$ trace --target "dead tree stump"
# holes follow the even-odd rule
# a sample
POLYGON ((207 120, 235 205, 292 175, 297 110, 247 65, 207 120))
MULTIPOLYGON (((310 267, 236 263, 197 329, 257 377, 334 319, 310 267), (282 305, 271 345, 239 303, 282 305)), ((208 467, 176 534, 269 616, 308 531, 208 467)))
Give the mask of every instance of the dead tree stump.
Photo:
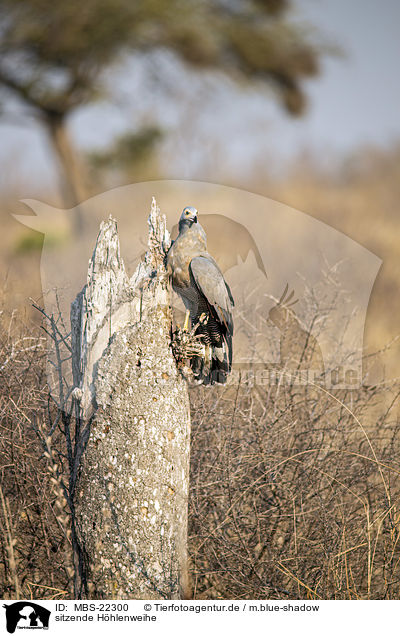
POLYGON ((171 331, 170 287, 164 264, 165 251, 169 246, 169 235, 154 198, 149 219, 149 247, 144 261, 129 281, 120 253, 116 222, 112 218, 102 223, 88 272, 87 284, 71 306, 75 398, 79 399, 82 423, 90 423, 90 433, 77 471, 74 501, 75 530, 85 562, 80 566, 81 594, 94 598, 177 599, 187 595, 187 525, 190 425, 190 413, 187 386, 177 369, 170 345, 171 331))

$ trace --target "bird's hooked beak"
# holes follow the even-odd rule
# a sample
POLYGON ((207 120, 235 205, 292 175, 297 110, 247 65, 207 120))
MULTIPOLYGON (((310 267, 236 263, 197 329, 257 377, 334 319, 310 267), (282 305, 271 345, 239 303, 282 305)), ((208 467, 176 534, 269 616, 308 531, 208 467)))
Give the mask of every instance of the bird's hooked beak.
POLYGON ((192 206, 186 206, 183 210, 183 211, 180 218, 180 222, 183 223, 191 225, 192 223, 196 223, 198 222, 197 217, 197 209, 192 206))

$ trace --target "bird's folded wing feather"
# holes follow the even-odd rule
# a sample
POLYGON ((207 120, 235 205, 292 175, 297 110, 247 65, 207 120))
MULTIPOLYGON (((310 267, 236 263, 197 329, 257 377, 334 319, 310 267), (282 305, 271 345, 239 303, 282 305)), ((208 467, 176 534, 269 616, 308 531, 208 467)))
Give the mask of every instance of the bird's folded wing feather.
POLYGON ((206 298, 209 304, 213 306, 221 322, 226 325, 231 334, 233 331, 233 326, 231 310, 233 305, 233 300, 232 295, 217 264, 211 256, 199 256, 192 259, 190 263, 190 270, 197 287, 206 298))

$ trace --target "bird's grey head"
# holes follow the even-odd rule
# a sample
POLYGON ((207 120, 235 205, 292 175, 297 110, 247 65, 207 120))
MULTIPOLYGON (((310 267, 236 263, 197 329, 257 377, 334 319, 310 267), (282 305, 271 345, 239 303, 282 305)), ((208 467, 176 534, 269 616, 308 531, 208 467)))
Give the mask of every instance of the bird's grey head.
POLYGON ((185 227, 191 227, 193 223, 197 223, 197 210, 192 206, 186 206, 183 210, 179 222, 179 232, 185 227))

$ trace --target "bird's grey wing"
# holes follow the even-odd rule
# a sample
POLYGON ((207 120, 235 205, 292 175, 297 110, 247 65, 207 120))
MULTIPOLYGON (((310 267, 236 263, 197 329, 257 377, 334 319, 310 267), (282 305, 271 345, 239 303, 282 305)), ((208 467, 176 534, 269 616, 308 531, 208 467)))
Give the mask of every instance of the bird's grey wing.
POLYGON ((232 295, 217 264, 211 256, 198 256, 191 260, 189 268, 197 287, 206 298, 209 304, 213 306, 220 321, 227 326, 229 333, 233 334, 233 323, 231 309, 232 311, 233 301, 232 295))

